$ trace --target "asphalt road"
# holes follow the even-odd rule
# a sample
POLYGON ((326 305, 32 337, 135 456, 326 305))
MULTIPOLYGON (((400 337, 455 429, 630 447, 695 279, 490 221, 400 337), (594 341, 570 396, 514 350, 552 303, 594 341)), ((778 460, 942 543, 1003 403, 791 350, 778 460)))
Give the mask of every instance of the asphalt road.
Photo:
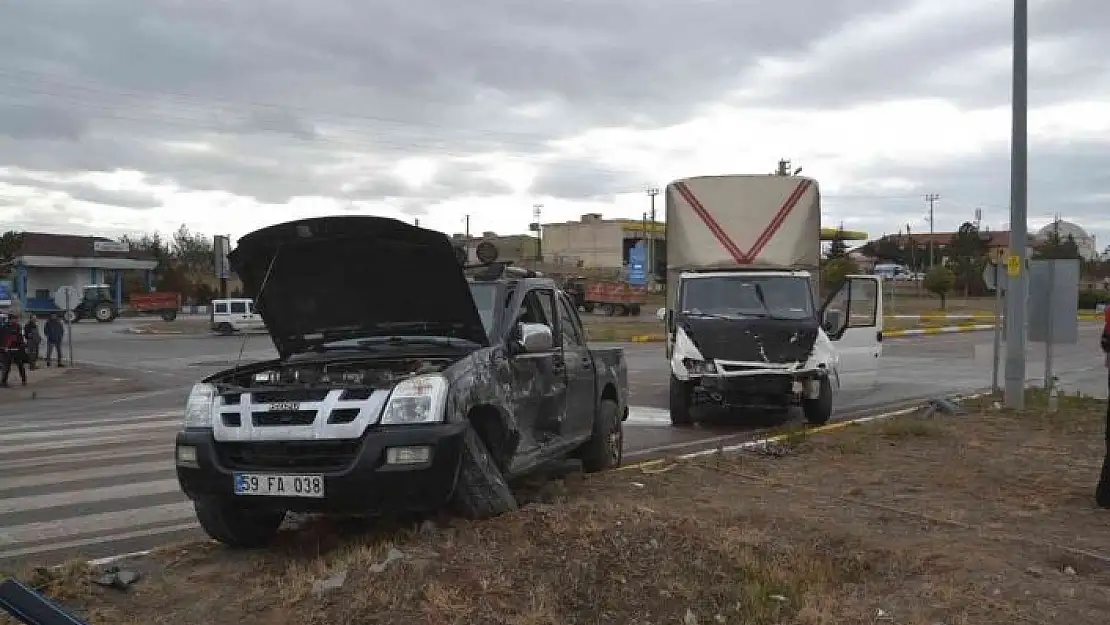
MULTIPOLYGON (((266 336, 232 337, 149 336, 120 333, 126 321, 109 324, 80 323, 74 330, 75 359, 111 373, 77 396, 66 396, 66 389, 40 393, 39 399, 13 402, 0 397, 0 569, 24 563, 49 564, 78 556, 93 558, 150 548, 161 544, 199 536, 190 505, 178 491, 172 463, 172 438, 180 423, 180 410, 189 387, 198 377, 237 362, 267 357, 273 353, 266 336)), ((990 332, 887 340, 878 386, 866 392, 846 393, 837 399, 837 418, 845 418, 912 400, 978 390, 990 385, 990 332)), ((633 407, 626 431, 626 460, 720 444, 754 436, 758 430, 750 424, 717 425, 686 430, 671 429, 666 410, 667 374, 660 344, 625 345, 630 371, 633 407)), ((1097 326, 1084 325, 1080 345, 1056 347, 1055 370, 1065 389, 1106 396, 1106 373, 1097 344, 1097 326)), ((1029 354, 1028 378, 1042 377, 1042 351, 1033 347, 1029 354)))

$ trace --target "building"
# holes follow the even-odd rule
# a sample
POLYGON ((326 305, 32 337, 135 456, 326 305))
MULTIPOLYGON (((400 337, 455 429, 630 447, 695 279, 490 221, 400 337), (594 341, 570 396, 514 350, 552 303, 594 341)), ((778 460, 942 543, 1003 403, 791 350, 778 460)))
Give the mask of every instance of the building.
MULTIPOLYGON (((936 233, 922 233, 886 235, 878 240, 894 242, 899 248, 908 250, 912 248, 921 253, 921 258, 927 259, 930 245, 935 249, 940 263, 946 259, 945 251, 957 233, 953 232, 940 232, 936 233)), ((1010 244, 1010 231, 992 231, 984 230, 979 233, 985 237, 989 256, 993 258, 1000 258, 1006 254, 1010 244)), ((1029 236, 1028 241, 1029 247, 1027 251, 1030 257, 1033 251, 1032 247, 1036 241, 1035 237, 1029 236)), ((859 251, 864 248, 856 248, 853 252, 859 251)))
POLYGON ((1035 236, 1038 242, 1047 242, 1054 232, 1059 235, 1061 240, 1065 240, 1070 236, 1075 242, 1080 256, 1085 260, 1099 260, 1100 256, 1094 235, 1090 235, 1081 227, 1074 223, 1058 219, 1040 229, 1035 236))
POLYGON ((22 235, 20 247, 14 255, 12 276, 13 304, 17 301, 21 307, 51 308, 54 294, 59 287, 68 285, 81 289, 89 285, 109 284, 117 307, 122 306, 124 273, 128 271, 141 271, 148 290, 152 282, 152 273, 158 262, 143 252, 131 250, 127 244, 100 237, 94 237, 27 232, 22 235))
POLYGON ((639 241, 647 239, 651 242, 651 258, 657 275, 664 274, 666 257, 665 224, 656 221, 621 219, 603 219, 601 214, 593 213, 580 216, 580 220, 542 224, 543 256, 547 262, 581 268, 592 268, 619 269, 628 264, 631 250, 639 241))

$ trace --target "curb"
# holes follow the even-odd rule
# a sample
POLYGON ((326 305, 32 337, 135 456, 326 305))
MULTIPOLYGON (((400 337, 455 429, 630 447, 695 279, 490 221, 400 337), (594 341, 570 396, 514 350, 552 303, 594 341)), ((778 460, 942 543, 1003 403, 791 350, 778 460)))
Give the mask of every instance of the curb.
MULTIPOLYGON (((889 320, 897 319, 902 320, 932 321, 949 320, 993 320, 995 315, 987 313, 977 313, 975 314, 931 314, 909 315, 884 315, 884 319, 889 320)), ((1078 320, 1087 321, 1103 320, 1104 316, 1102 313, 1094 312, 1080 312, 1077 317, 1078 320)), ((1004 315, 999 316, 1004 318, 1004 315)))
POLYGON ((144 335, 179 335, 183 334, 183 331, 177 330, 156 330, 136 328, 128 328, 121 332, 126 333, 144 335))

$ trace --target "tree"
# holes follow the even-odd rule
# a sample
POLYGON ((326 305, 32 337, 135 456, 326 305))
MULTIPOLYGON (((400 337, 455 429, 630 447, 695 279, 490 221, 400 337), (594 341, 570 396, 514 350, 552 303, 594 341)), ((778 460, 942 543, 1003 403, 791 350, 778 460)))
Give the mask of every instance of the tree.
POLYGON ((941 301, 941 310, 945 309, 947 296, 955 285, 956 281, 956 277, 953 271, 947 267, 940 265, 936 265, 929 270, 926 274, 923 283, 924 288, 928 291, 938 296, 941 301))
POLYGON ((837 229, 836 235, 832 239, 827 256, 828 259, 839 259, 848 257, 848 251, 843 232, 843 228, 842 226, 837 229))
POLYGON ((888 236, 884 236, 874 241, 868 242, 862 247, 861 252, 868 256, 879 260, 902 265, 909 265, 909 254, 899 238, 898 240, 888 236))
POLYGON ((199 233, 192 233, 183 223, 173 235, 170 250, 173 257, 182 268, 192 277, 203 274, 210 275, 215 272, 213 242, 211 238, 199 233))
POLYGON ((0 234, 0 277, 5 277, 11 273, 14 258, 18 255, 23 241, 23 233, 15 231, 8 231, 0 234))
POLYGON ((1034 246, 1033 259, 1082 259, 1073 235, 1069 234, 1065 237, 1061 237, 1058 226, 1049 231, 1044 241, 1038 243, 1034 246))
POLYGON ((860 273, 860 270, 854 261, 847 257, 829 259, 824 263, 821 269, 821 280, 822 286, 827 294, 833 293, 841 287, 846 280, 846 276, 860 273))
POLYGON ((947 249, 947 255, 954 271, 956 282, 955 286, 962 286, 966 297, 971 295, 973 283, 978 291, 982 281, 982 271, 985 265, 989 249, 987 236, 981 234, 977 226, 971 222, 964 222, 952 237, 947 249))

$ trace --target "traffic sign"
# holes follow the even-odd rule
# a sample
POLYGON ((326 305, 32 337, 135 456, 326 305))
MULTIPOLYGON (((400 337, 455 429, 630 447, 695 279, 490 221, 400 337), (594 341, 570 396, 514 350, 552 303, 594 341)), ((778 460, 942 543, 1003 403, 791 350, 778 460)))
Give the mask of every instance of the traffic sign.
POLYGON ((54 304, 64 311, 71 311, 81 302, 80 290, 73 286, 67 285, 58 288, 54 295, 54 304))
POLYGON ((1021 262, 1018 256, 1012 254, 1007 256, 1007 274, 1012 277, 1017 277, 1021 275, 1021 262))
POLYGON ((987 264, 984 268, 982 278, 988 291, 995 291, 1000 288, 1005 290, 1007 283, 1007 275, 1002 269, 1000 264, 992 262, 987 264))
POLYGON ((13 297, 12 294, 12 286, 10 281, 6 280, 0 280, 0 306, 11 306, 13 297))

